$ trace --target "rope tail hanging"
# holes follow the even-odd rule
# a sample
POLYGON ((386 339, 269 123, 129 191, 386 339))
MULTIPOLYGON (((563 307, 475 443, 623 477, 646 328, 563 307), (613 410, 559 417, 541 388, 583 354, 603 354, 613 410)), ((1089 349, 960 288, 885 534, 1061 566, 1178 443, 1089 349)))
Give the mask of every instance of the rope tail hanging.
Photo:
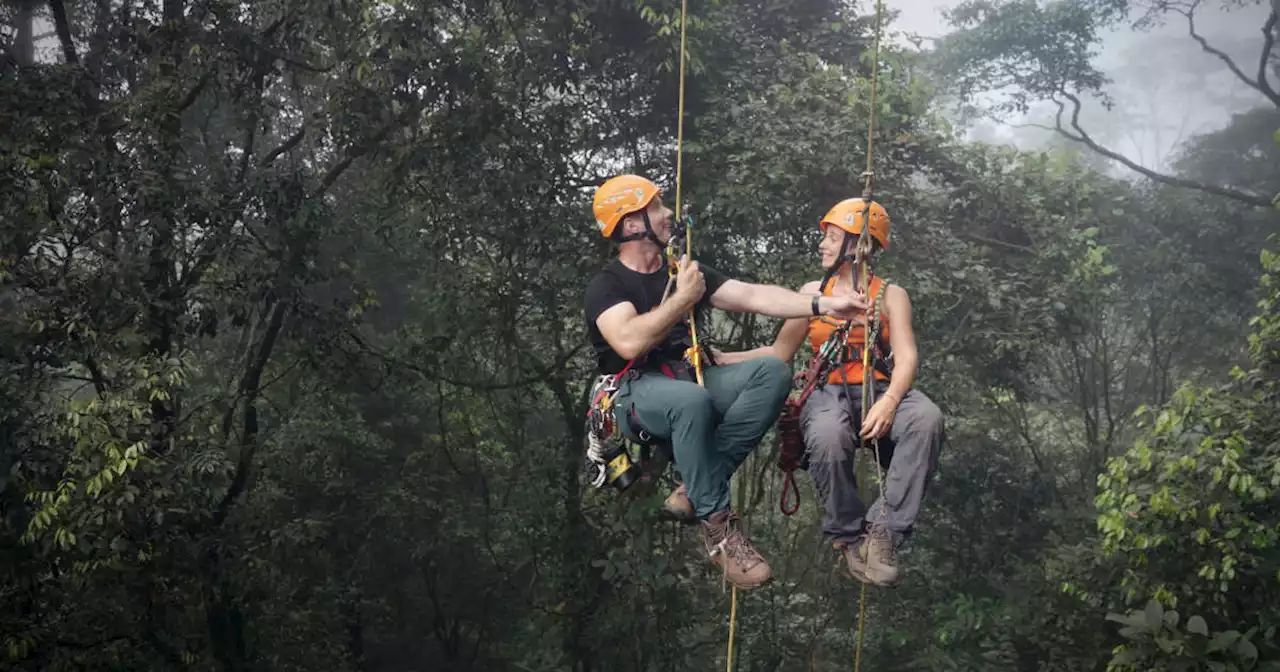
MULTIPOLYGON (((683 216, 682 203, 682 174, 683 162, 682 158, 685 98, 685 88, 688 0, 682 0, 681 7, 678 107, 676 172, 675 189, 675 216, 678 222, 683 216)), ((688 353, 694 368, 698 386, 704 386, 701 352, 696 324, 696 308, 692 308, 688 316, 692 344, 688 353)), ((726 655, 726 672, 733 672, 733 651, 737 604, 737 585, 732 586, 728 641, 726 655)), ((692 226, 688 226, 684 232, 686 257, 692 263, 692 226)), ((674 266, 670 266, 670 271, 674 273, 674 266)))
MULTIPOLYGON (((876 0, 876 10, 867 139, 866 167, 863 173, 863 222, 856 249, 855 274, 856 289, 868 295, 869 305, 867 319, 864 325, 864 345, 862 352, 861 418, 860 427, 864 427, 874 399, 874 377, 870 361, 871 345, 879 334, 872 331, 879 332, 880 304, 879 297, 870 297, 870 215, 873 193, 873 144, 882 14, 882 0, 876 0)), ((866 583, 862 583, 860 591, 857 641, 855 651, 854 672, 859 672, 866 620, 866 583)), ((884 471, 880 459, 878 439, 873 439, 871 449, 875 458, 879 487, 884 489, 884 471)), ((866 439, 859 433, 859 453, 858 480, 864 484, 866 439)), ((884 506, 880 512, 880 519, 884 517, 884 506)))

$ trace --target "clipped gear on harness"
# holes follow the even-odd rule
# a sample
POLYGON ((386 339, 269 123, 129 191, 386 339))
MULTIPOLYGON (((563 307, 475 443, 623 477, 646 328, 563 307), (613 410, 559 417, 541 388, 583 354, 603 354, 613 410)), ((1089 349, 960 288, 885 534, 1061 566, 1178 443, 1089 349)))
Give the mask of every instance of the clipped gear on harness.
POLYGON ((628 449, 628 442, 622 433, 614 414, 613 398, 617 391, 618 376, 605 375, 598 378, 591 390, 592 402, 587 412, 585 432, 588 444, 584 467, 588 483, 594 488, 602 488, 609 484, 620 492, 625 491, 639 479, 642 471, 639 462, 639 458, 628 449))

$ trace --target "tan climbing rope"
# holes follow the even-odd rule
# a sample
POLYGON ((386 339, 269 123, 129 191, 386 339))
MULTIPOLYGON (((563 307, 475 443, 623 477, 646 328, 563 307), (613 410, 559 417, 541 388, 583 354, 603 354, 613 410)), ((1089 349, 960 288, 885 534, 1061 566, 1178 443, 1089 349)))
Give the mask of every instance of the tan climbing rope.
MULTIPOLYGON (((687 31, 687 0, 682 0, 681 7, 679 78, 678 101, 675 214, 676 219, 682 218, 682 160, 687 31)), ((695 319, 696 308, 691 308, 688 317, 692 344, 687 353, 695 369, 696 381, 699 386, 704 386, 701 355, 695 319)), ((737 585, 732 585, 728 641, 726 655, 726 671, 733 672, 733 650, 737 605, 737 585)), ((688 227, 685 232, 685 254, 688 261, 692 262, 692 227, 688 227)), ((668 270, 674 275, 674 264, 668 270)))
MULTIPOLYGON (((870 215, 872 200, 873 160, 873 140, 881 30, 882 0, 877 0, 875 25, 867 140, 866 167, 862 177, 864 181, 862 197, 864 203, 863 214, 864 220, 857 244, 855 261, 856 267, 855 290, 870 292, 870 266, 868 255, 870 244, 870 215)), ((871 343, 879 336, 881 303, 879 295, 870 304, 866 323, 864 327, 864 346, 862 350, 861 422, 859 427, 864 427, 874 396, 874 377, 870 362, 871 343)), ((857 643, 855 649, 854 672, 859 672, 866 620, 866 594, 867 583, 863 582, 860 589, 857 643)), ((873 438, 871 450, 875 458, 879 488, 883 494, 884 485, 884 471, 881 463, 878 438, 873 438)), ((859 475, 864 472, 866 440, 859 432, 859 475)), ((880 508, 880 520, 877 524, 882 523, 885 513, 883 504, 880 508)))

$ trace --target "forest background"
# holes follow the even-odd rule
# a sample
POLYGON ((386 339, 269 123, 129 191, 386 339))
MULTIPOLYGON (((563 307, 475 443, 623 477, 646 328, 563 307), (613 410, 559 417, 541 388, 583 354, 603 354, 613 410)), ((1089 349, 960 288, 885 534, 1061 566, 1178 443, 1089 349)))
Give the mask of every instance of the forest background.
MULTIPOLYGON (((610 257, 590 218, 590 189, 619 170, 649 174, 673 195, 681 4, 672 0, 96 0, 9 0, 0 9, 0 667, 17 670, 698 670, 724 666, 731 600, 690 530, 656 518, 664 487, 622 498, 585 488, 582 478, 584 392, 593 375, 580 312, 585 280, 610 257)), ((880 271, 910 292, 922 362, 918 383, 945 411, 949 437, 897 590, 869 590, 862 666, 876 670, 1280 670, 1275 601, 1280 574, 1280 266, 1275 246, 1280 169, 1280 34, 1275 0, 967 0, 951 5, 944 34, 918 40, 900 30, 907 3, 887 2, 877 77, 874 142, 875 193, 894 218, 894 241, 880 271), (1104 68, 1098 55, 1123 41, 1131 49, 1104 68)), ((836 201, 859 193, 866 157, 875 5, 824 0, 690 0, 683 181, 697 258, 735 277, 793 287, 817 276, 817 219, 836 201)), ((859 595, 818 537, 812 487, 801 473, 801 511, 783 517, 772 434, 735 479, 735 500, 779 578, 768 590, 739 594, 733 662, 741 670, 846 670, 853 660, 859 595)), ((717 312, 711 342, 724 350, 770 343, 779 321, 717 312)))

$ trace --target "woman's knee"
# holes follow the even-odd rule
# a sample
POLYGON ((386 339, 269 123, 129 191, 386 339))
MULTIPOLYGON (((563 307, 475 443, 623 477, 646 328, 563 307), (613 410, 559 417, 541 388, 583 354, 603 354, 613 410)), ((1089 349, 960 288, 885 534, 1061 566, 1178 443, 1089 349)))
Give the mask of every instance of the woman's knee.
POLYGON ((906 417, 906 431, 931 436, 940 436, 945 430, 945 417, 938 406, 925 395, 918 393, 919 397, 913 405, 906 417))
POLYGON ((838 413, 827 412, 814 414, 803 426, 804 438, 809 461, 830 464, 838 463, 847 459, 852 443, 852 436, 848 427, 842 422, 838 413))

